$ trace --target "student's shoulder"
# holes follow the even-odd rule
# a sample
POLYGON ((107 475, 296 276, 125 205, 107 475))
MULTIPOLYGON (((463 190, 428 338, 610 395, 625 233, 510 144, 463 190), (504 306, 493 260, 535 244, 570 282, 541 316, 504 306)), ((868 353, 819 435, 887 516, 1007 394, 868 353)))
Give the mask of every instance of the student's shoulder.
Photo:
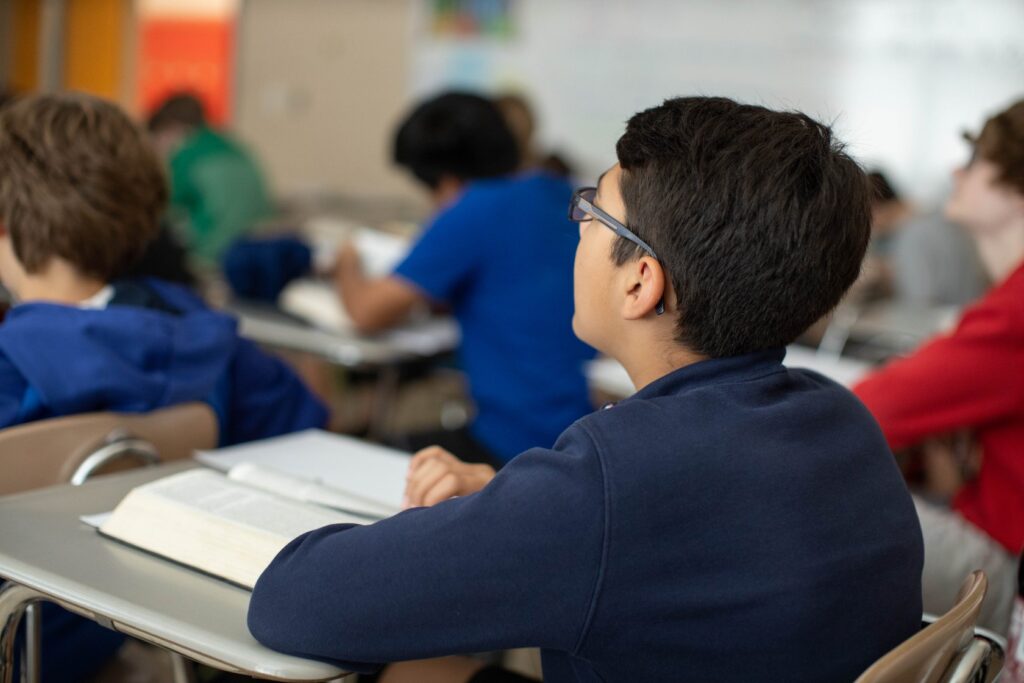
POLYGON ((145 277, 131 279, 120 282, 115 287, 115 291, 119 290, 137 298, 145 299, 140 307, 158 310, 163 309, 170 309, 166 312, 183 312, 206 311, 210 310, 206 303, 197 293, 186 286, 154 278, 145 277))
POLYGON ((633 444, 644 435, 664 434, 662 428, 665 421, 671 421, 671 410, 660 401, 643 399, 633 397, 616 403, 610 403, 578 419, 559 437, 556 448, 565 443, 573 443, 576 451, 600 457, 609 452, 619 450, 624 445, 633 444))
POLYGON ((990 305, 1005 311, 1015 332, 1024 338, 1024 262, 1002 284, 993 290, 990 305))
POLYGON ((474 181, 468 185, 462 196, 455 206, 461 208, 504 204, 517 206, 519 210, 529 207, 531 202, 548 198, 556 198, 559 202, 568 200, 571 195, 572 187, 566 179, 544 172, 528 172, 514 176, 474 181))
POLYGON ((1001 346, 1009 344, 1018 350, 1024 349, 1024 263, 1018 269, 976 302, 964 309, 957 326, 949 339, 951 343, 956 343, 960 337, 987 337, 1001 346))

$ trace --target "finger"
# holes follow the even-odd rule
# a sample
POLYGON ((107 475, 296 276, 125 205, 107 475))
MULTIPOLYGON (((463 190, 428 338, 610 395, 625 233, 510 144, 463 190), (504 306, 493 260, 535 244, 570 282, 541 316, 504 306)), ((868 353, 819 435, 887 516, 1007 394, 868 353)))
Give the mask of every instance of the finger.
POLYGON ((445 452, 443 449, 437 446, 431 446, 417 452, 410 461, 406 477, 408 479, 412 477, 416 471, 428 462, 434 461, 442 459, 445 452))
POLYGON ((425 493, 450 471, 446 465, 438 461, 431 461, 423 466, 409 482, 406 491, 410 503, 419 505, 423 504, 423 498, 425 493))
POLYGON ((448 499, 459 494, 459 478, 453 473, 449 472, 436 482, 430 489, 426 491, 423 497, 423 506, 431 506, 448 499))
POLYGON ((411 468, 417 464, 425 460, 428 460, 434 457, 439 453, 444 452, 444 449, 436 445, 432 445, 417 451, 412 457, 410 463, 411 468))

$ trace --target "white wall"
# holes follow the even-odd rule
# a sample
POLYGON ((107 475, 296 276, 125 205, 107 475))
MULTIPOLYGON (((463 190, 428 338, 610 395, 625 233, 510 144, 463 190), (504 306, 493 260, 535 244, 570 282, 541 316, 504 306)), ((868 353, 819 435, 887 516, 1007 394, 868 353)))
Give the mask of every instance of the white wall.
POLYGON ((286 195, 338 192, 372 198, 417 195, 412 185, 389 161, 390 140, 395 121, 407 104, 410 22, 409 0, 248 0, 243 4, 238 33, 235 124, 240 137, 255 151, 267 169, 276 193, 286 195))
POLYGON ((451 86, 496 89, 519 88, 531 95, 543 121, 542 138, 549 144, 562 146, 592 175, 614 162, 613 145, 630 114, 676 94, 716 94, 774 107, 801 109, 835 124, 840 135, 863 163, 883 166, 908 195, 934 201, 945 192, 950 171, 968 153, 958 134, 965 128, 977 130, 985 116, 1024 95, 1024 2, 1017 0, 511 0, 518 36, 506 42, 438 40, 428 31, 429 2, 414 2, 411 90, 418 95, 451 86))
POLYGON ((986 116, 1024 94, 1024 0, 510 0, 517 34, 510 41, 437 39, 429 31, 431 0, 245 0, 240 24, 236 120, 241 133, 267 164, 278 192, 289 194, 327 190, 372 197, 418 195, 412 184, 387 160, 394 124, 413 99, 452 85, 486 90, 521 89, 531 95, 542 119, 541 137, 547 144, 564 148, 591 177, 614 161, 613 146, 628 116, 671 95, 721 94, 774 107, 801 109, 835 124, 839 134, 863 163, 883 166, 906 193, 924 201, 938 200, 947 189, 949 172, 968 152, 958 133, 979 127, 986 116))

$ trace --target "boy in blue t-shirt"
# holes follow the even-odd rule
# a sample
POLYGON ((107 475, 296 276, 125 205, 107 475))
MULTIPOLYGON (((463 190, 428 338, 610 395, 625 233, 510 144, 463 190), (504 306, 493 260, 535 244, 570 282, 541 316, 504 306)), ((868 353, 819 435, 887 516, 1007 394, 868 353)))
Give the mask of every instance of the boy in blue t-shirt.
MULTIPOLYGON (((576 334, 624 364, 639 391, 618 404, 583 417, 563 432, 553 449, 534 448, 517 456, 496 475, 435 449, 416 456, 407 491, 413 505, 451 497, 430 507, 417 507, 372 525, 334 525, 302 535, 283 549, 258 580, 250 602, 249 627, 258 640, 279 650, 366 670, 390 662, 520 647, 541 647, 545 683, 655 681, 830 683, 854 680, 869 664, 920 629, 922 538, 914 507, 877 423, 852 393, 814 372, 784 368, 785 345, 832 308, 857 276, 870 234, 869 191, 865 175, 823 125, 802 114, 777 112, 720 98, 678 98, 633 116, 617 145, 618 162, 571 202, 571 218, 581 225, 574 269, 576 334)), ((387 666, 381 681, 510 681, 523 679, 466 658, 452 658, 387 666)))
POLYGON ((357 253, 349 246, 341 250, 335 272, 341 298, 355 324, 364 331, 378 330, 398 322, 418 303, 439 303, 450 307, 461 328, 460 360, 477 413, 468 430, 412 438, 410 446, 442 442, 462 458, 499 465, 530 446, 549 447, 569 424, 592 410, 583 365, 594 351, 576 338, 572 330, 572 262, 578 238, 565 222, 564 211, 573 189, 564 179, 539 172, 506 178, 517 167, 518 147, 495 104, 479 96, 450 92, 422 103, 401 124, 395 140, 395 160, 409 169, 429 189, 438 211, 403 262, 389 276, 372 280, 363 275, 357 253))

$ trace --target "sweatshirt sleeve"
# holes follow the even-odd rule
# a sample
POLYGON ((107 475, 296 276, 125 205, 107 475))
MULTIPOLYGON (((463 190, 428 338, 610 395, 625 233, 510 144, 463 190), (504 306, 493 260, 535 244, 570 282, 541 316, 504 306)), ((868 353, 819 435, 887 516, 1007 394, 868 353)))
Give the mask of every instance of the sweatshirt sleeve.
POLYGON ((982 303, 966 312, 954 332, 934 339, 906 358, 894 361, 854 387, 854 391, 877 419, 891 447, 897 449, 912 445, 929 436, 945 434, 959 429, 980 426, 1000 419, 1024 407, 1024 382, 1020 381, 1019 369, 1024 366, 1024 336, 1016 324, 1013 312, 982 303))
POLYGON ((429 507, 413 509, 369 526, 331 526, 303 535, 286 546, 261 576, 254 589, 248 613, 249 628, 258 641, 286 653, 329 661, 356 671, 370 665, 402 660, 530 646, 574 651, 583 636, 601 572, 606 521, 604 483, 600 463, 587 433, 577 425, 562 435, 554 450, 532 449, 513 459, 482 492, 429 507))
POLYGON ((25 380, 6 356, 0 353, 0 428, 10 427, 24 422, 26 418, 23 402, 26 394, 27 385, 25 380))
POLYGON ((324 428, 328 417, 327 410, 293 371, 280 360, 264 352, 249 340, 239 338, 237 349, 231 364, 226 434, 222 434, 221 445, 229 445, 288 433, 310 428, 324 428))

